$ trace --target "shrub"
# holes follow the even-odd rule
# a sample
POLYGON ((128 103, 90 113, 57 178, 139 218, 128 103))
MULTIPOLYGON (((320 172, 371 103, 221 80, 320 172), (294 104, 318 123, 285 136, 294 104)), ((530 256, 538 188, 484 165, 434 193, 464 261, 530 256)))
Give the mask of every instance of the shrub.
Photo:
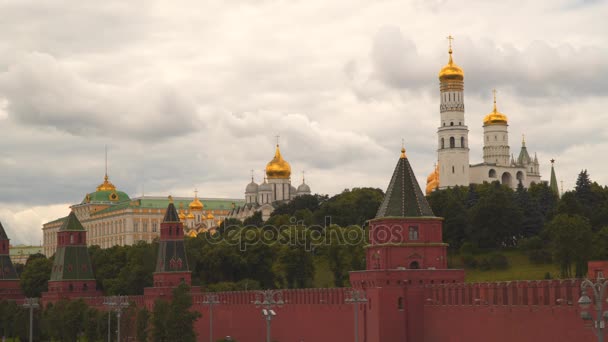
POLYGON ((460 254, 465 255, 472 255, 477 253, 478 251, 478 247, 473 244, 469 242, 464 242, 466 243, 463 243, 459 250, 460 254))
POLYGON ((487 271, 491 269, 492 268, 490 263, 488 259, 484 257, 479 263, 479 269, 483 271, 487 271))

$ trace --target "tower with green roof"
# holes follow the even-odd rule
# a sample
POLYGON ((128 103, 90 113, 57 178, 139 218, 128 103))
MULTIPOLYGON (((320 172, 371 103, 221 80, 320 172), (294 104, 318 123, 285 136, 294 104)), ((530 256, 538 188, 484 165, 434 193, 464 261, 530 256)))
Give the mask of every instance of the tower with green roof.
POLYGON ((429 284, 446 283, 464 283, 464 270, 447 270, 447 244, 442 241, 442 229, 443 219, 435 216, 418 183, 403 147, 400 157, 394 170, 383 200, 375 218, 369 221, 369 243, 366 247, 366 270, 350 272, 350 282, 355 290, 365 290, 368 302, 374 309, 368 311, 364 329, 359 332, 363 335, 364 330, 369 341, 419 341, 423 340, 424 324, 424 287, 429 284))
MULTIPOLYGON (((169 203, 162 222, 160 226, 160 237, 158 247, 156 267, 153 277, 153 287, 144 288, 144 301, 145 305, 148 309, 152 309, 157 299, 161 298, 168 299, 172 296, 172 289, 183 283, 191 286, 191 276, 184 244, 184 233, 183 224, 180 220, 171 196, 169 196, 169 203)), ((196 291, 200 290, 197 286, 196 291)))
POLYGON ((67 298, 88 297, 100 295, 100 292, 96 290, 96 282, 87 248, 86 237, 86 231, 72 210, 57 233, 57 250, 55 254, 52 269, 51 277, 48 284, 48 292, 43 294, 43 301, 55 301, 62 298, 67 298))
POLYGON ((551 169, 550 186, 551 190, 559 197, 560 197, 560 194, 557 181, 555 172, 554 168, 554 164, 555 160, 553 159, 551 159, 551 169))
POLYGON ((9 254, 10 248, 9 244, 10 240, 1 222, 0 223, 0 300, 7 299, 14 299, 21 298, 22 295, 19 284, 19 279, 9 254))

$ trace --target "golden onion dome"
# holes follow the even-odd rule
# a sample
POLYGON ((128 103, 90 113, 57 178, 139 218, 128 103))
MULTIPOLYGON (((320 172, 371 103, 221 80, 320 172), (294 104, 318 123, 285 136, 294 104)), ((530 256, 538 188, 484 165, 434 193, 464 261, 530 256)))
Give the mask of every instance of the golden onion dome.
POLYGON ((202 211, 204 207, 203 203, 198 199, 197 193, 195 190, 195 197, 193 201, 189 204, 189 207, 190 211, 202 211))
POLYGON ((192 230, 191 231, 187 233, 188 237, 195 238, 197 235, 196 229, 195 231, 194 229, 192 230))
POLYGON ((109 178, 107 174, 106 174, 104 178, 104 182, 98 186, 97 187, 97 191, 115 191, 116 189, 116 187, 108 180, 109 178))
POLYGON ((436 165, 434 171, 427 177, 426 194, 427 195, 428 195, 433 191, 439 187, 439 170, 438 165, 436 165))
POLYGON ((450 47, 449 52, 449 59, 448 64, 443 67, 440 71, 438 75, 440 82, 453 81, 464 81, 464 72, 462 68, 461 68, 453 62, 451 45, 450 47))
POLYGON ((290 177, 291 173, 291 168, 289 163, 283 159, 280 152, 278 143, 276 146, 275 155, 273 159, 267 164, 266 169, 266 174, 268 178, 274 178, 285 179, 290 177))
POLYGON ((214 219, 214 216, 210 211, 207 216, 207 219, 214 219))
POLYGON ((193 219, 191 220, 195 219, 195 217, 193 213, 191 212, 189 212, 186 217, 186 219, 190 219, 188 220, 193 219))
POLYGON ((496 92, 494 89, 494 102, 493 111, 484 117, 483 121, 484 125, 505 124, 507 124, 508 120, 507 116, 501 113, 497 110, 496 99, 496 92))
POLYGON ((180 210, 179 208, 179 214, 178 214, 180 221, 184 221, 186 217, 185 212, 184 214, 183 203, 180 203, 179 206, 180 210))

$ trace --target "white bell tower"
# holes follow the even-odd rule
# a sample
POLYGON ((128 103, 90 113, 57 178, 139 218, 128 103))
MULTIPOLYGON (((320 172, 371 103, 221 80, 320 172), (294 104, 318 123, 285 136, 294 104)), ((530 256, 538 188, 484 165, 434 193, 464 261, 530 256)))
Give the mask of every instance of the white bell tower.
POLYGON ((462 69, 453 62, 451 41, 454 39, 449 35, 449 61, 447 65, 441 69, 439 74, 440 86, 440 115, 441 119, 438 131, 438 153, 439 175, 439 188, 443 188, 457 186, 469 186, 469 158, 468 135, 468 128, 465 124, 464 109, 464 73, 462 69))

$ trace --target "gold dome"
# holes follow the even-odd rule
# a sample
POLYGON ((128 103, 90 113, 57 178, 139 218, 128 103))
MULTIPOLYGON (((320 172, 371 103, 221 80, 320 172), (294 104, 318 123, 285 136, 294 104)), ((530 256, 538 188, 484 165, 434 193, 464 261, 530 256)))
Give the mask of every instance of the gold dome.
POLYGON ((186 217, 186 219, 192 220, 196 218, 195 217, 193 213, 191 212, 189 212, 186 217))
POLYGON ((214 219, 214 216, 210 211, 207 216, 207 219, 214 219))
POLYGON ((291 168, 289 163, 283 159, 280 152, 279 145, 277 144, 274 158, 267 164, 266 169, 266 174, 268 178, 274 178, 285 179, 290 177, 291 172, 291 168))
POLYGON ((115 191, 116 189, 116 187, 108 180, 109 178, 107 174, 106 174, 104 178, 104 182, 98 186, 97 187, 97 191, 115 191))
POLYGON ((430 193, 439 187, 439 170, 438 165, 436 165, 434 171, 427 177, 426 194, 426 195, 430 195, 430 193))
POLYGON ((450 35, 448 38, 450 43, 449 48, 449 60, 447 65, 443 67, 439 73, 439 78, 440 82, 453 81, 464 81, 464 70, 454 63, 452 57, 452 53, 451 40, 453 39, 450 35))
POLYGON ((508 120, 507 116, 501 113, 497 110, 496 99, 496 92, 494 89, 494 102, 493 111, 484 117, 483 121, 484 125, 505 124, 507 124, 508 120))
POLYGON ((179 214, 178 214, 180 221, 184 221, 186 219, 186 215, 185 215, 183 207, 183 203, 180 203, 179 206, 180 210, 179 208, 179 214))
POLYGON ((197 237, 197 233, 196 230, 192 230, 186 234, 188 235, 186 236, 193 238, 197 237))
POLYGON ((189 204, 189 207, 190 211, 202 211, 204 207, 203 203, 199 200, 197 195, 197 191, 195 191, 195 197, 193 201, 189 204))

